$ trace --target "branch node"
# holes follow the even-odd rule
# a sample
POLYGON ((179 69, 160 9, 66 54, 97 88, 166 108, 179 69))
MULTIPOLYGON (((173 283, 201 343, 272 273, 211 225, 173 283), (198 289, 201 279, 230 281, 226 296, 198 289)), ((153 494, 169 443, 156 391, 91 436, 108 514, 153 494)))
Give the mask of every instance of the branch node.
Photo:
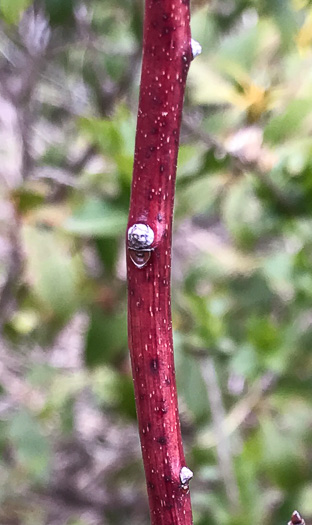
POLYGON ((181 468, 180 475, 180 480, 183 487, 188 487, 189 482, 193 477, 193 472, 187 467, 185 466, 181 468))
POLYGON ((146 265, 149 260, 151 256, 152 246, 154 239, 154 233, 152 229, 147 225, 142 223, 138 223, 131 226, 128 230, 128 245, 129 255, 131 260, 137 268, 141 269, 146 265))
POLYGON ((132 226, 128 229, 128 245, 129 249, 142 251, 149 250, 154 240, 154 233, 150 226, 146 224, 141 223, 137 223, 132 226))
POLYGON ((191 45, 192 55, 192 59, 194 59, 199 55, 202 53, 202 47, 199 42, 193 39, 191 39, 191 45))

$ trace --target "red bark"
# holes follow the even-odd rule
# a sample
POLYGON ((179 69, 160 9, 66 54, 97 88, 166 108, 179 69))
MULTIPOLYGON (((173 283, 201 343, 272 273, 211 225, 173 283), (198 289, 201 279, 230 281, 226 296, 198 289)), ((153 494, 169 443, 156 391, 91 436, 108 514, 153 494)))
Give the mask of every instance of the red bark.
POLYGON ((182 484, 180 474, 185 462, 180 430, 174 365, 170 300, 171 242, 174 193, 180 126, 186 77, 192 56, 188 0, 146 0, 144 24, 143 58, 137 126, 132 189, 128 228, 137 223, 147 225, 154 231, 153 250, 137 254, 141 262, 139 268, 131 260, 136 257, 136 250, 130 250, 127 238, 128 302, 128 331, 141 445, 147 484, 152 525, 192 525, 192 516, 188 482, 182 484))

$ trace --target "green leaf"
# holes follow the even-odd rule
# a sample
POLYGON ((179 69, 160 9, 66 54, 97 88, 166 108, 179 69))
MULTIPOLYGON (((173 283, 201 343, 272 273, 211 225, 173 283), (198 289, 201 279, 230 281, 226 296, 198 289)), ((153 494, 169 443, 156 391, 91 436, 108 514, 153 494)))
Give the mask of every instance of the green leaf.
POLYGON ((242 249, 250 246, 255 238, 257 238, 263 225, 261 204, 254 194, 250 181, 245 178, 232 185, 227 192, 222 204, 224 220, 228 230, 242 249), (241 205, 244 201, 244 206, 241 205))
POLYGON ((182 187, 178 187, 177 196, 178 196, 177 203, 177 207, 175 212, 177 216, 184 216, 188 213, 198 214, 204 212, 208 214, 212 209, 218 197, 222 191, 224 184, 224 179, 222 175, 213 177, 206 174, 205 176, 194 180, 194 177, 190 178, 190 181, 182 187))
POLYGON ((71 255, 59 236, 55 232, 28 226, 24 228, 24 236, 26 247, 28 253, 27 264, 27 269, 32 285, 32 289, 34 293, 46 308, 53 311, 58 316, 65 317, 71 314, 78 307, 80 295, 81 268, 79 260, 71 255))
POLYGON ((218 53, 214 58, 218 65, 218 70, 223 70, 225 74, 237 78, 236 72, 239 75, 244 72, 249 72, 259 56, 261 57, 264 50, 267 52, 267 48, 272 38, 271 36, 274 29, 267 21, 259 21, 256 25, 249 28, 245 28, 241 31, 230 34, 222 42, 218 53))
POLYGON ((233 371, 238 375, 247 378, 254 378, 256 374, 259 370, 259 365, 257 355, 254 348, 251 344, 247 343, 242 343, 239 347, 236 352, 233 356, 231 360, 232 366, 233 371))
POLYGON ((40 427, 36 419, 34 419, 28 411, 21 409, 13 417, 10 423, 9 434, 11 441, 16 450, 18 460, 21 465, 28 473, 32 477, 36 480, 41 481, 45 480, 49 472, 50 456, 51 456, 49 444, 44 436, 40 427))
POLYGON ((231 100, 232 92, 231 84, 220 75, 216 70, 212 68, 208 61, 204 61, 204 59, 199 57, 191 66, 189 76, 189 82, 191 89, 191 95, 195 104, 220 104, 227 103, 231 100))
POLYGON ((304 100, 292 100, 283 112, 273 117, 269 122, 264 131, 264 140, 273 144, 278 144, 284 141, 289 137, 295 136, 305 119, 308 116, 312 106, 312 100, 304 100))
POLYGON ((87 366, 92 367, 102 364, 108 363, 120 356, 120 352, 125 350, 127 347, 127 326, 125 312, 118 315, 106 314, 96 307, 92 309, 88 331, 86 337, 85 359, 87 366))
POLYGON ((201 418, 207 415, 209 408, 207 393, 206 388, 200 369, 200 364, 198 360, 192 356, 188 355, 183 349, 183 338, 178 332, 174 332, 174 341, 177 379, 177 386, 179 394, 184 400, 188 408, 195 418, 201 418))
POLYGON ((277 292, 286 297, 293 293, 293 261, 291 255, 284 251, 280 251, 271 255, 263 260, 263 272, 267 279, 267 281, 273 291, 277 292))
POLYGON ((41 188, 31 187, 27 187, 26 185, 17 189, 13 194, 16 201, 19 212, 23 214, 38 207, 44 203, 45 197, 44 193, 41 188))
POLYGON ((65 24, 72 20, 73 16, 74 0, 44 0, 45 6, 46 11, 52 24, 65 24))
POLYGON ((92 142, 98 146, 101 152, 110 156, 121 152, 123 145, 123 140, 117 124, 114 120, 109 120, 89 118, 81 118, 79 121, 79 128, 89 137, 92 142))
POLYGON ((56 370, 48 364, 34 364, 27 375, 27 379, 29 383, 35 387, 46 387, 50 384, 56 373, 56 370))
POLYGON ((113 408, 122 414, 133 419, 137 416, 136 415, 134 396, 133 382, 131 374, 127 375, 118 372, 112 367, 106 366, 102 366, 95 369, 92 374, 92 387, 94 392, 104 409, 111 409, 113 408))
POLYGON ((127 221, 127 213, 123 210, 105 201, 95 198, 90 198, 79 208, 75 212, 72 216, 67 219, 63 226, 65 230, 73 234, 85 237, 115 237, 125 232, 127 221))
POLYGON ((97 237, 95 240, 95 245, 98 255, 101 260, 108 275, 114 275, 115 268, 117 260, 118 254, 118 247, 119 243, 117 238, 109 237, 97 237))
POLYGON ((263 0, 263 4, 265 9, 267 13, 271 15, 279 30, 280 31, 282 43, 285 48, 285 51, 294 45, 293 40, 294 34, 297 28, 297 20, 298 15, 291 5, 293 3, 289 0, 263 0))
POLYGON ((0 5, 0 12, 3 17, 7 23, 12 24, 17 24, 19 21, 22 14, 32 2, 32 0, 1 0, 0 5))
POLYGON ((246 322, 247 341, 248 339, 252 346, 257 352, 259 359, 264 359, 268 358, 268 361, 271 362, 273 357, 277 355, 283 361, 283 354, 279 352, 282 340, 282 334, 280 330, 280 326, 278 324, 268 317, 260 317, 251 315, 246 322))
POLYGON ((300 499, 298 503, 298 508, 300 508, 300 512, 302 512, 304 516, 311 516, 312 514, 312 483, 308 483, 305 487, 302 492, 300 499))
POLYGON ((258 315, 265 315, 272 307, 274 296, 267 283, 266 279, 262 276, 260 272, 255 272, 251 275, 239 276, 233 278, 229 285, 234 302, 236 311, 232 312, 233 320, 235 319, 235 314, 239 315, 240 320, 242 315, 249 315, 251 312, 258 315))
POLYGON ((263 456, 266 473, 270 478, 272 482, 281 488, 291 490, 296 478, 296 488, 301 484, 304 472, 306 461, 303 443, 298 438, 292 428, 287 427, 282 431, 278 427, 278 420, 274 421, 268 418, 263 418, 261 422, 261 435, 263 442, 263 456))

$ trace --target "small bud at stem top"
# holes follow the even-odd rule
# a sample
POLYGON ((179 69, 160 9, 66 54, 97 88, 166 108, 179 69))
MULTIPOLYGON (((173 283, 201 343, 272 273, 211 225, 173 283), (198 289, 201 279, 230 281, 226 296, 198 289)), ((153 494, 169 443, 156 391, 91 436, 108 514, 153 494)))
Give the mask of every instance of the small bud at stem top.
POLYGON ((288 525, 305 525, 305 521, 304 520, 301 516, 300 514, 296 509, 292 514, 291 520, 288 523, 288 525))

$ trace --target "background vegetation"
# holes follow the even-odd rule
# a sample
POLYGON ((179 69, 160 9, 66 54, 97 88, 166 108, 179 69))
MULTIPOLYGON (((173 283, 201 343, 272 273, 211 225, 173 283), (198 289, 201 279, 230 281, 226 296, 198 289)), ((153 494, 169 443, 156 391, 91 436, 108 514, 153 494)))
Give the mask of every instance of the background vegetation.
MULTIPOLYGON (((84 3, 72 0, 0 0, 0 48, 0 288, 0 525, 64 525, 149 524, 146 495, 136 426, 132 384, 126 338, 126 290, 123 240, 129 201, 141 54, 142 2, 137 0, 90 0, 84 3)), ((176 196, 172 285, 175 346, 182 427, 189 467, 196 473, 191 485, 195 524, 235 525, 286 524, 294 507, 312 519, 312 172, 312 7, 304 0, 215 0, 192 2, 192 35, 203 45, 203 54, 191 65, 183 121, 176 196)))

